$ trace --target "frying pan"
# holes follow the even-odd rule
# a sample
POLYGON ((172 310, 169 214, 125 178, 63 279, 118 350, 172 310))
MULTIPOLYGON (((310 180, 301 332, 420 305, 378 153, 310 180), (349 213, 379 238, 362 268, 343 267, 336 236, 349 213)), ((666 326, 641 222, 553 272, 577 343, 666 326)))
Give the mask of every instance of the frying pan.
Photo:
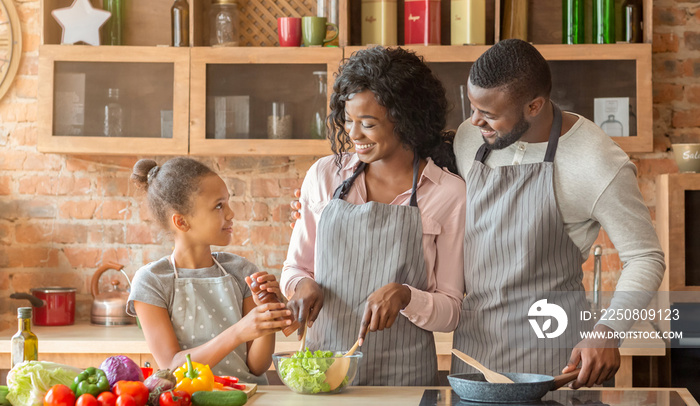
POLYGON ((538 401, 548 392, 559 388, 577 378, 580 369, 555 377, 548 375, 521 373, 502 373, 514 381, 511 383, 491 383, 486 381, 482 373, 464 374, 452 374, 447 377, 450 384, 462 400, 474 402, 501 403, 517 403, 538 401))

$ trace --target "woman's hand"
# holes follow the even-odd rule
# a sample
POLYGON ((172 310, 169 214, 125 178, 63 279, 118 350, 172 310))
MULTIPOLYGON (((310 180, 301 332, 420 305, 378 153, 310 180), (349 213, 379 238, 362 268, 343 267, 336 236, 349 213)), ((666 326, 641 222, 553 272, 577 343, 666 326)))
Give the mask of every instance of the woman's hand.
POLYGON ((372 293, 367 300, 364 313, 362 320, 358 337, 361 346, 365 338, 367 331, 378 331, 391 327, 396 319, 400 311, 409 304, 411 297, 410 289, 404 285, 396 283, 389 283, 372 293))
MULTIPOLYGON (((308 278, 302 278, 296 286, 294 294, 287 303, 287 308, 293 313, 293 318, 298 320, 302 327, 305 323, 309 328, 316 319, 323 305, 324 298, 322 290, 315 280, 308 278)), ((297 332, 300 340, 303 333, 303 328, 299 328, 297 332)))
POLYGON ((241 320, 236 323, 238 336, 241 341, 246 342, 251 341, 263 336, 274 333, 291 324, 291 320, 282 318, 287 317, 291 314, 290 310, 286 309, 284 303, 269 303, 253 307, 241 320))
POLYGON ((261 290, 258 294, 252 293, 252 298, 257 306, 264 304, 260 300, 260 296, 264 297, 266 295, 260 295, 261 292, 266 291, 276 295, 280 302, 284 302, 279 284, 275 276, 264 271, 259 271, 245 278, 247 284, 250 286, 254 280, 261 290))

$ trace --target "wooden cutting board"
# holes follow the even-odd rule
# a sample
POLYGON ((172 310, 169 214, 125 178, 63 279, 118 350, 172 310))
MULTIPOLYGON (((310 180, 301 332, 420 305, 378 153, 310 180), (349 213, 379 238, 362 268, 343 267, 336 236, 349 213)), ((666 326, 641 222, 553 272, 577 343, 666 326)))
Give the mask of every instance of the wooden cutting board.
POLYGON ((253 383, 245 383, 246 387, 243 391, 248 397, 249 398, 255 394, 257 390, 257 384, 253 383))

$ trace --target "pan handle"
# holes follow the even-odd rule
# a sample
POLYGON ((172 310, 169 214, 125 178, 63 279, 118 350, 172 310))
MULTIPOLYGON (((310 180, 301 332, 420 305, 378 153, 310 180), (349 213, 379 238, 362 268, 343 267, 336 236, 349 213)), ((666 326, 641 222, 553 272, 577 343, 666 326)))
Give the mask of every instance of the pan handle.
POLYGON ((25 293, 14 293, 10 295, 10 298, 15 299, 24 299, 29 300, 32 306, 35 307, 43 307, 45 304, 45 302, 37 297, 31 294, 25 293))
POLYGON ((576 379, 578 376, 581 370, 580 368, 570 372, 554 377, 553 388, 550 390, 555 390, 560 388, 566 384, 576 379))

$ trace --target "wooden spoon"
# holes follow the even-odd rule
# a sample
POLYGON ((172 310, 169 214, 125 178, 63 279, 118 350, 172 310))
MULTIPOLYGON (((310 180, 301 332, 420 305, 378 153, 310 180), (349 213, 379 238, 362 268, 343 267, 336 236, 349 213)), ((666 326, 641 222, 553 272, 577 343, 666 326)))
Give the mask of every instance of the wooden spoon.
POLYGON ((305 346, 307 330, 306 324, 304 324, 301 328, 305 329, 303 331, 303 332, 299 349, 299 353, 300 352, 305 350, 305 346))
POLYGON ((335 390, 339 386, 340 386, 347 375, 350 364, 350 358, 346 358, 355 352, 359 346, 359 338, 350 350, 342 356, 334 360, 333 364, 326 370, 326 377, 325 382, 328 383, 331 391, 335 390))
POLYGON ((487 381, 491 383, 513 383, 513 380, 497 372, 490 370, 473 358, 456 349, 452 349, 452 353, 464 362, 480 371, 484 376, 487 381))

